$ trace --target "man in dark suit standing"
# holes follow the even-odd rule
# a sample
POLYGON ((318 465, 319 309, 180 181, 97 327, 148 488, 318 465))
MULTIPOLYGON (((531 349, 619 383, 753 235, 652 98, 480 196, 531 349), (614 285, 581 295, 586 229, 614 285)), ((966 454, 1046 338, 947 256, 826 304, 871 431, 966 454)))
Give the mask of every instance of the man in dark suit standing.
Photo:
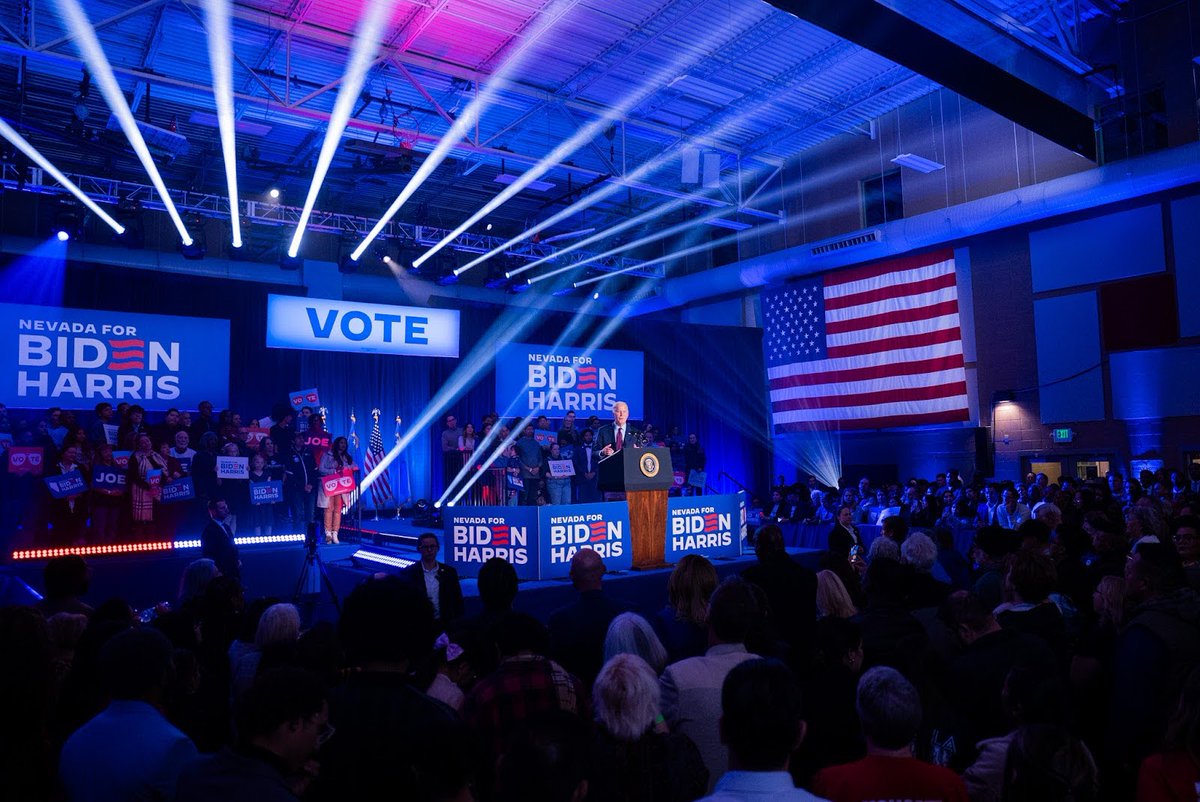
POLYGON ((404 568, 400 573, 401 578, 424 593, 433 605, 436 625, 442 630, 452 621, 461 617, 464 612, 464 602, 459 578, 455 569, 437 560, 440 541, 434 533, 423 533, 417 539, 421 560, 404 568))
POLYGON ((582 439, 579 445, 575 446, 573 457, 575 468, 575 473, 578 503, 590 503, 602 501, 602 497, 598 489, 598 462, 600 461, 599 450, 594 441, 593 432, 589 429, 583 429, 582 439))
POLYGON ((617 401, 612 407, 613 423, 602 426, 597 433, 595 443, 601 450, 599 455, 603 458, 623 449, 633 434, 633 429, 627 426, 629 415, 628 405, 623 401, 617 401))
POLYGON ((552 656, 565 668, 583 681, 585 687, 590 688, 603 664, 603 645, 609 625, 616 616, 627 610, 626 606, 609 598, 603 590, 602 581, 606 568, 600 556, 592 549, 583 547, 571 559, 570 578, 579 598, 575 602, 552 613, 549 619, 549 629, 552 647, 552 656))
POLYGON ((226 500, 215 498, 209 501, 209 509, 210 519, 201 533, 202 556, 213 560, 222 575, 240 579, 240 560, 232 529, 229 524, 229 508, 226 500))

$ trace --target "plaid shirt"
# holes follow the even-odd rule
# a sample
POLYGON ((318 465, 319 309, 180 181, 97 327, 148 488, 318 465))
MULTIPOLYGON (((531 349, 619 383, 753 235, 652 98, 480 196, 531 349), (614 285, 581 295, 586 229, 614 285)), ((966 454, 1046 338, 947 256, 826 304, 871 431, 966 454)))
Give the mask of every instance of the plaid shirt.
POLYGON ((536 713, 551 710, 561 710, 574 713, 581 713, 582 687, 579 680, 553 661, 539 655, 519 655, 505 659, 495 671, 477 684, 468 697, 463 712, 464 718, 494 756, 500 756, 508 736, 523 722, 536 713))

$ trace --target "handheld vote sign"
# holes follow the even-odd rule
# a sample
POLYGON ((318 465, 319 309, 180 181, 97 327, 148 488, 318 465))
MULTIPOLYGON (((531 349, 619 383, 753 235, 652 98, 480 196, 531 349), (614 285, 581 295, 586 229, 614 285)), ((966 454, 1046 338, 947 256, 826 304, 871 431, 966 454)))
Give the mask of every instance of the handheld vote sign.
POLYGON ((129 461, 132 455, 132 452, 127 450, 119 451, 114 450, 112 454, 114 461, 118 468, 124 470, 128 468, 129 461))
POLYGON ((161 469, 149 469, 146 473, 146 483, 152 488, 156 488, 161 487, 163 478, 161 469))
POLYGON ((44 470, 43 459, 43 451, 42 447, 14 446, 8 449, 8 469, 10 474, 28 474, 34 476, 41 476, 44 470))
POLYGON ((315 410, 320 408, 319 395, 317 388, 310 388, 310 389, 294 391, 290 394, 290 403, 294 410, 298 413, 305 405, 315 410))
POLYGON ((252 505, 272 504, 282 501, 283 497, 283 493, 282 482, 277 480, 262 482, 253 482, 249 484, 251 501, 252 505))
POLYGON ((87 490, 87 484, 79 470, 73 470, 65 474, 45 477, 44 480, 52 496, 57 499, 65 499, 81 494, 87 490))
POLYGON ((355 486, 355 481, 352 468, 348 467, 337 473, 325 477, 322 481, 322 488, 326 496, 342 495, 351 492, 355 486))
POLYGON ((195 498, 194 480, 190 477, 184 477, 182 478, 162 484, 161 501, 164 503, 170 503, 190 500, 195 498))

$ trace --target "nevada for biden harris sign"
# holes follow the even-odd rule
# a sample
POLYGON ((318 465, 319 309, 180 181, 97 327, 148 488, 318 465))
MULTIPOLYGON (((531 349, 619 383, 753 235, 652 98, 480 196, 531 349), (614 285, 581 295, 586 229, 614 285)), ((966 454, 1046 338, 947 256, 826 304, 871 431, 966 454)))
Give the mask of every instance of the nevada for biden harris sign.
POLYGON ((643 417, 643 354, 639 352, 573 348, 505 342, 496 349, 496 401, 498 409, 508 409, 509 404, 515 404, 512 414, 519 416, 536 413, 563 418, 568 411, 587 414, 600 414, 609 410, 616 401, 621 400, 629 404, 630 419, 637 420, 643 417))
POLYGON ((301 297, 269 295, 266 343, 267 347, 434 357, 459 357, 459 312, 454 310, 395 306, 301 297))
POLYGON ((3 373, 1 396, 10 406, 27 408, 54 405, 76 409, 89 408, 102 401, 130 401, 152 411, 172 408, 195 408, 205 399, 219 408, 228 405, 229 322, 224 320, 22 305, 0 304, 0 369, 3 373))

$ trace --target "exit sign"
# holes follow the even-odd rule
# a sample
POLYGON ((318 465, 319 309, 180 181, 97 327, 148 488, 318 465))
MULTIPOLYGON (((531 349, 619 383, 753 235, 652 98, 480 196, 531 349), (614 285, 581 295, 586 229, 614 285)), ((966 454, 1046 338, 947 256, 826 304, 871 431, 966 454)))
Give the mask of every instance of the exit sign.
POLYGON ((1073 441, 1075 433, 1071 428, 1054 428, 1052 431, 1052 440, 1056 443, 1069 443, 1073 441))

